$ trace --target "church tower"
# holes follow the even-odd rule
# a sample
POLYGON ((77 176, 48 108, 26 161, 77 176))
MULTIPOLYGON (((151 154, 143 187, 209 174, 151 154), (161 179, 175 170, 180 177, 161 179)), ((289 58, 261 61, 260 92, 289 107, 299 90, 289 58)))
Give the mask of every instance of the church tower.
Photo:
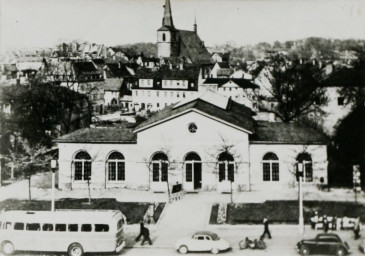
POLYGON ((179 56, 179 37, 178 32, 175 28, 173 24, 173 20, 172 16, 170 0, 166 0, 164 7, 164 16, 162 20, 162 27, 157 30, 157 43, 158 57, 174 57, 179 56))

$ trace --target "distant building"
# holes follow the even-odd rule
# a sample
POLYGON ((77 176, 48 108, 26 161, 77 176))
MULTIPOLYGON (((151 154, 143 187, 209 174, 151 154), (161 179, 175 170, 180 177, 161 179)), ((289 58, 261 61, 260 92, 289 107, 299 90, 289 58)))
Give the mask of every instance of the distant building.
POLYGON ((203 41, 200 38, 197 33, 197 23, 194 24, 194 31, 180 30, 175 28, 172 15, 171 8, 170 0, 166 0, 164 7, 164 16, 162 20, 162 26, 157 31, 157 40, 158 56, 159 58, 170 57, 185 57, 188 63, 204 63, 211 62, 211 57, 205 46, 203 41))

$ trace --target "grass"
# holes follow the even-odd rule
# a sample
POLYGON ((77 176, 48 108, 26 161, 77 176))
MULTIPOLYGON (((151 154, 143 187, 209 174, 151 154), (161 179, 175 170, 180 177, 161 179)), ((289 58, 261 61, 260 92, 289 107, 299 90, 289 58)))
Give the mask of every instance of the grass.
MULTIPOLYGON (((55 202, 56 209, 103 209, 120 210, 127 218, 127 224, 134 224, 138 223, 142 219, 150 204, 151 203, 120 202, 115 199, 106 198, 96 199, 92 199, 91 204, 87 204, 88 200, 87 198, 81 199, 65 198, 55 202)), ((30 202, 26 200, 9 199, 4 201, 0 202, 0 210, 51 210, 51 202, 44 200, 33 200, 30 202)), ((160 203, 155 212, 155 216, 154 217, 158 220, 165 205, 164 203, 160 203)))
MULTIPOLYGON (((257 224, 262 223, 263 218, 268 218, 273 223, 277 223, 292 224, 297 223, 299 214, 298 205, 298 201, 266 201, 263 203, 253 203, 229 204, 227 208, 227 224, 257 224)), ((318 211, 319 215, 336 216, 341 218, 345 216, 350 217, 356 217, 360 216, 361 221, 365 222, 365 205, 352 202, 319 201, 304 201, 304 219, 305 223, 310 223, 310 219, 313 215, 315 211, 318 211)), ((214 204, 212 208, 210 224, 217 224, 217 218, 218 204, 214 204)))

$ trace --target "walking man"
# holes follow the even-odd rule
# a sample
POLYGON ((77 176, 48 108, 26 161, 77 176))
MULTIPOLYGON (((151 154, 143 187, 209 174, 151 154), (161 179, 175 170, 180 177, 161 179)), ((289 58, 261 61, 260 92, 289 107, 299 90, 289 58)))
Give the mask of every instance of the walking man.
POLYGON ((137 243, 142 236, 143 235, 144 223, 143 218, 140 222, 140 230, 139 234, 135 239, 135 240, 137 243))
POLYGON ((358 217, 355 222, 354 225, 354 229, 355 239, 356 241, 359 237, 360 239, 360 217, 358 217))
POLYGON ((329 223, 326 215, 324 215, 323 220, 323 224, 324 232, 327 233, 329 229, 329 223))
POLYGON ((150 238, 150 233, 148 228, 144 227, 142 233, 143 239, 141 243, 142 247, 147 240, 151 246, 152 244, 152 242, 150 238))
POLYGON ((262 240, 265 236, 267 234, 269 239, 273 238, 272 237, 269 229, 269 223, 268 219, 264 218, 263 222, 264 226, 264 232, 261 237, 262 240))

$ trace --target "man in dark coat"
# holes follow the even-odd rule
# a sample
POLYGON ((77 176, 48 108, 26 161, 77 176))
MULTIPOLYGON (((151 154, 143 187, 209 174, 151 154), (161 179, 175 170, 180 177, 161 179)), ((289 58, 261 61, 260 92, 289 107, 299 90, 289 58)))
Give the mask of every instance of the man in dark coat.
POLYGON ((261 237, 262 240, 265 236, 267 234, 269 239, 273 238, 272 237, 269 229, 269 223, 268 219, 264 218, 263 222, 264 226, 264 232, 261 237))
POLYGON ((325 233, 327 233, 329 229, 329 223, 326 215, 324 215, 323 220, 323 228, 325 233))
POLYGON ((152 240, 151 242, 150 236, 149 229, 145 227, 144 227, 142 232, 143 240, 142 239, 141 245, 145 245, 144 244, 147 240, 151 246, 152 244, 152 240))
POLYGON ((139 235, 135 238, 135 240, 137 243, 142 236, 143 235, 144 223, 143 218, 140 222, 140 231, 139 235))

